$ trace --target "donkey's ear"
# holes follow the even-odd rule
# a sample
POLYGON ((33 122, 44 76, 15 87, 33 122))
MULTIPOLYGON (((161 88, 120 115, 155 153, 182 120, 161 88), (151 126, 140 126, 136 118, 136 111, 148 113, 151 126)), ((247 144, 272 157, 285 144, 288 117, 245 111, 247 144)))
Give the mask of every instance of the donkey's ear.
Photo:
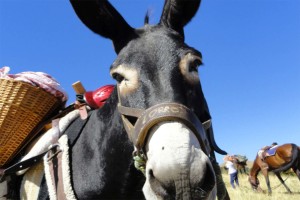
POLYGON ((183 27, 193 18, 197 11, 199 7, 201 0, 165 0, 165 2, 162 15, 160 20, 160 24, 164 26, 168 27, 176 31, 184 36, 184 34, 183 27))
POLYGON ((104 37, 112 40, 115 48, 117 54, 129 41, 135 37, 134 29, 129 25, 119 13, 108 1, 104 0, 70 0, 71 3, 77 15, 86 26, 94 32, 104 37))

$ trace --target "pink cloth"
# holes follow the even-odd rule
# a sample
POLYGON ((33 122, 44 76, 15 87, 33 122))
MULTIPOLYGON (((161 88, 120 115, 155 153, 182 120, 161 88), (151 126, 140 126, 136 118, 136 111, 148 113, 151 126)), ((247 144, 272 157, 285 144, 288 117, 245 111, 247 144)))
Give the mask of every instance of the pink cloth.
POLYGON ((63 102, 67 101, 68 97, 67 94, 57 81, 52 77, 50 75, 43 72, 32 72, 30 71, 26 72, 22 72, 14 75, 12 74, 8 74, 10 70, 10 68, 6 66, 2 68, 0 68, 0 78, 11 79, 13 79, 17 81, 22 81, 33 85, 41 88, 58 98, 60 98, 63 102))

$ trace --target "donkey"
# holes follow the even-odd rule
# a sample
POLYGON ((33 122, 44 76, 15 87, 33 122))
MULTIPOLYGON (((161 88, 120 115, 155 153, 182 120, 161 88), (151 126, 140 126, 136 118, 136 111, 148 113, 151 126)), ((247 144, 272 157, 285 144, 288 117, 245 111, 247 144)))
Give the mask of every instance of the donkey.
MULTIPOLYGON (((206 101, 203 94, 199 78, 198 69, 202 62, 202 53, 184 43, 184 26, 195 16, 200 4, 200 0, 166 0, 164 6, 160 21, 157 25, 149 25, 147 19, 143 28, 136 29, 132 28, 109 2, 104 0, 70 0, 77 15, 84 24, 95 33, 112 40, 117 57, 110 67, 110 74, 117 82, 116 86, 110 97, 102 108, 90 111, 90 115, 84 127, 79 127, 80 118, 71 124, 64 134, 80 129, 81 133, 74 144, 70 148, 72 185, 76 199, 212 199, 216 199, 216 185, 222 183, 220 175, 216 177, 215 170, 221 170, 212 165, 214 157, 214 151, 225 154, 215 143, 211 126, 206 133, 201 123, 207 122, 211 119, 206 101), (145 159, 144 174, 134 168, 133 153, 145 159)), ((47 198, 47 186, 44 181, 41 187, 40 199, 47 198)), ((219 188, 223 191, 227 192, 225 188, 219 188)))

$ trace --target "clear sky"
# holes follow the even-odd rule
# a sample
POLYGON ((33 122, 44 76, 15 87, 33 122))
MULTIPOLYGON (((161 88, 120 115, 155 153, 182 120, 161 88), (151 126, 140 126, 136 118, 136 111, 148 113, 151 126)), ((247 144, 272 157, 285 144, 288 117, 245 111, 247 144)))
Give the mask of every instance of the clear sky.
MULTIPOLYGON (((197 15, 185 29, 186 43, 202 52, 204 65, 200 70, 200 77, 203 89, 211 111, 216 141, 219 146, 230 154, 242 154, 253 160, 258 149, 275 141, 280 144, 293 142, 300 145, 300 0, 203 0, 197 15)), ((87 90, 93 90, 103 85, 115 83, 109 76, 109 66, 116 57, 110 41, 96 35, 86 28, 76 16, 69 2, 65 0, 0 0, 0 66, 11 66, 11 74, 26 71, 43 71, 55 77, 67 91, 70 97, 69 104, 75 100, 75 93, 70 85, 80 79, 87 90)), ((113 4, 132 27, 142 27, 146 10, 151 9, 150 24, 157 23, 162 10, 163 0, 113 0, 113 4)), ((223 163, 222 155, 217 155, 218 162, 223 163)))

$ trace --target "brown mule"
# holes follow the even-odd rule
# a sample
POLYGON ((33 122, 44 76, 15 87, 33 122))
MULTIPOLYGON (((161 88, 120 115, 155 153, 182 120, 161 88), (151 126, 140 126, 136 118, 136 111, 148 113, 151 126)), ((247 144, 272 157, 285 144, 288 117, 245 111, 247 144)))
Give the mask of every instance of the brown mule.
POLYGON ((261 171, 265 178, 267 186, 268 186, 268 194, 270 195, 272 192, 269 179, 268 172, 274 172, 280 181, 285 187, 288 192, 291 193, 291 191, 288 187, 284 182, 280 174, 280 172, 285 171, 291 168, 293 169, 293 170, 297 175, 300 181, 300 149, 297 145, 289 143, 290 144, 284 144, 278 147, 274 156, 271 156, 267 157, 263 160, 257 155, 249 174, 249 181, 251 185, 254 190, 262 191, 262 190, 259 185, 259 181, 257 177, 258 173, 261 171))
POLYGON ((247 163, 247 161, 238 161, 236 162, 237 170, 240 172, 238 173, 244 174, 248 174, 246 169, 247 163))

